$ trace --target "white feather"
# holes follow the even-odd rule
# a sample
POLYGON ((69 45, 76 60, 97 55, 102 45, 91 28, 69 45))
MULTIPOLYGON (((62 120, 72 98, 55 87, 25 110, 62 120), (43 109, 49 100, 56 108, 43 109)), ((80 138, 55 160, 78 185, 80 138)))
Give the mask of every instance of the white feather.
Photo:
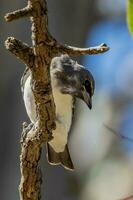
POLYGON ((53 131, 53 135, 54 139, 50 142, 50 144, 54 149, 56 152, 60 152, 64 151, 65 146, 67 143, 68 137, 68 133, 71 125, 72 115, 72 97, 70 95, 62 94, 61 93, 57 87, 57 89, 53 88, 53 95, 56 107, 56 114, 57 118, 56 123, 56 130, 53 131))
POLYGON ((30 83, 31 81, 31 76, 29 76, 26 81, 24 87, 24 92, 23 96, 26 109, 28 115, 32 123, 35 123, 36 121, 36 111, 35 102, 33 94, 30 83))
MULTIPOLYGON (((62 94, 59 89, 58 87, 52 87, 54 100, 55 101, 56 109, 56 130, 53 131, 53 138, 51 142, 49 142, 50 144, 56 152, 63 152, 67 143, 68 137, 68 133, 71 125, 72 115, 72 107, 73 105, 72 98, 70 95, 62 94)), ((31 89, 30 80, 31 82, 31 77, 29 76, 26 81, 25 83, 24 90, 24 100, 27 113, 32 123, 35 123, 36 121, 36 109, 35 102, 32 90, 31 89)))

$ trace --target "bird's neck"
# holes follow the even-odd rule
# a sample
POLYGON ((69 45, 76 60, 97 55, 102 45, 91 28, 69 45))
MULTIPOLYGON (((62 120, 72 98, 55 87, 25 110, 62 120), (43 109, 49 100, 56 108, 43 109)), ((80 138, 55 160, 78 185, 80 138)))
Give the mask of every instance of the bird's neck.
POLYGON ((53 94, 54 100, 56 107, 56 118, 57 122, 61 123, 64 127, 65 128, 66 128, 68 132, 69 130, 72 122, 72 118, 73 102, 73 97, 70 95, 66 94, 62 94, 59 89, 60 88, 53 87, 52 90, 53 90, 53 94))

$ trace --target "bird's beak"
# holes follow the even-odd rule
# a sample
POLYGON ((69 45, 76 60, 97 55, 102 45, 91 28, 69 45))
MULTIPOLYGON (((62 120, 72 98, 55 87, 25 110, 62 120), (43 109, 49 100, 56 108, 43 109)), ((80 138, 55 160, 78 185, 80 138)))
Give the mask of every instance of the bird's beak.
POLYGON ((65 87, 61 89, 61 92, 64 94, 69 94, 76 97, 81 99, 86 103, 90 110, 91 108, 92 110, 92 101, 90 96, 88 92, 84 91, 79 93, 79 91, 78 91, 74 88, 71 87, 70 89, 69 87, 67 88, 65 87))
POLYGON ((91 108, 92 110, 92 100, 88 92, 84 91, 83 93, 83 97, 82 98, 85 103, 86 103, 90 110, 91 108))
POLYGON ((92 108, 92 100, 91 97, 88 103, 88 106, 91 110, 92 108))

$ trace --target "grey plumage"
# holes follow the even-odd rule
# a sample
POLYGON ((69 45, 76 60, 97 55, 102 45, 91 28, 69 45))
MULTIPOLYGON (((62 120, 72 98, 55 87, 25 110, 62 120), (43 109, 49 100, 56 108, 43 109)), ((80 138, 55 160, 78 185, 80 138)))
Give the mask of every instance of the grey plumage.
MULTIPOLYGON (((69 152, 67 144, 68 138, 68 134, 70 130, 72 122, 73 111, 74 103, 75 99, 78 98, 82 99, 88 106, 91 110, 91 98, 94 92, 95 83, 93 77, 90 72, 81 65, 80 65, 69 57, 68 55, 61 55, 61 56, 53 58, 50 67, 51 83, 54 99, 56 107, 56 130, 53 131, 53 138, 47 145, 47 156, 49 163, 56 165, 60 164, 67 169, 73 170, 74 168, 69 152)), ((23 76, 21 81, 22 91, 27 112, 30 119, 32 123, 36 123, 36 108, 33 95, 30 84, 31 78, 29 70, 26 70, 23 76)))
POLYGON ((74 169, 73 162, 72 162, 68 148, 68 145, 66 145, 64 151, 62 152, 56 153, 52 147, 48 144, 47 145, 47 157, 48 161, 50 164, 55 165, 61 164, 65 169, 73 170, 74 169))

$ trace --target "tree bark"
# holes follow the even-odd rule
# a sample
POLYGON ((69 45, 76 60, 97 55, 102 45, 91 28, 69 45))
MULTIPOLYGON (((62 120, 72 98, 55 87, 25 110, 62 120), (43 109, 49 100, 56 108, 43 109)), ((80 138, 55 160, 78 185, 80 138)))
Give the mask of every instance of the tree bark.
POLYGON ((5 17, 6 21, 12 21, 24 17, 29 17, 30 15, 32 38, 32 47, 30 47, 26 44, 12 37, 8 38, 5 43, 6 48, 19 58, 30 70, 32 79, 31 85, 33 92, 35 100, 37 111, 37 119, 36 123, 32 127, 24 124, 23 129, 23 133, 21 139, 21 150, 20 161, 21 179, 19 188, 20 196, 20 200, 37 200, 41 199, 41 174, 39 166, 39 162, 41 154, 41 148, 42 144, 47 142, 52 139, 52 130, 56 128, 55 125, 55 107, 52 92, 50 80, 50 68, 51 59, 59 54, 79 55, 90 54, 94 54, 106 52, 109 48, 104 43, 96 47, 87 48, 83 49, 60 44, 51 35, 48 30, 48 23, 47 8, 46 1, 40 0, 28 0, 28 4, 25 8, 6 14, 5 17))

